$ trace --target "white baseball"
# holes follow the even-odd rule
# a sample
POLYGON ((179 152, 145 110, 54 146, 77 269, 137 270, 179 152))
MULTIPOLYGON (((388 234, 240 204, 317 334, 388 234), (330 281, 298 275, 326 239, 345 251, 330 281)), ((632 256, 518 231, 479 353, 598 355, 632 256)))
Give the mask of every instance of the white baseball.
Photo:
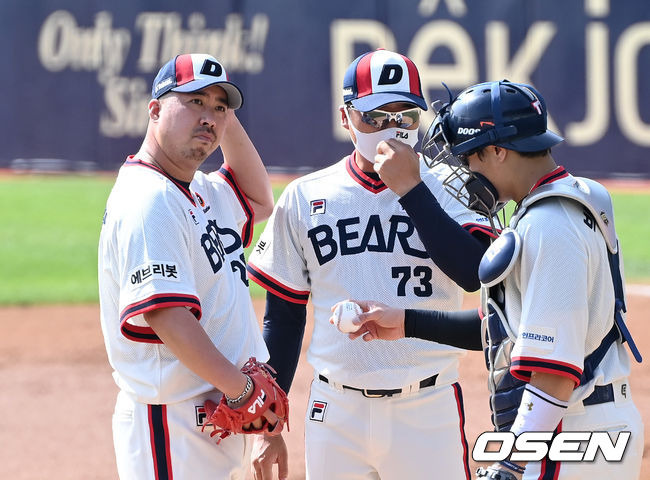
POLYGON ((342 333, 354 333, 361 327, 352 323, 352 320, 362 313, 361 307, 357 304, 353 302, 343 302, 338 304, 333 314, 334 320, 334 324, 342 333))

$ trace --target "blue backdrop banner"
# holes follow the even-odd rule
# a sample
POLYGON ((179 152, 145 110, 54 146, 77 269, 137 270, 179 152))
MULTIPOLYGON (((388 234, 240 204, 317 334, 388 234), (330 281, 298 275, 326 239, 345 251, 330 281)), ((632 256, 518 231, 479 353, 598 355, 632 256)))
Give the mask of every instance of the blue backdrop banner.
MULTIPOLYGON (((549 106, 551 128, 567 139, 553 151, 557 161, 573 173, 601 178, 626 176, 650 177, 650 80, 650 3, 646 0, 329 0, 321 2, 300 0, 197 0, 190 2, 162 0, 79 1, 75 0, 6 0, 0 3, 0 44, 4 59, 0 81, 4 98, 0 114, 0 127, 3 137, 0 168, 29 169, 114 170, 138 148, 147 126, 147 110, 152 80, 161 65, 178 53, 207 52, 221 61, 244 94, 244 105, 238 114, 270 170, 297 173, 327 166, 353 150, 347 132, 339 124, 343 74, 348 64, 361 53, 378 48, 392 49, 408 56, 418 65, 427 101, 448 100, 442 81, 455 93, 473 83, 504 78, 537 86, 549 106)), ((217 153, 203 167, 209 171, 221 162, 217 153)), ((433 119, 429 110, 422 123, 423 131, 433 119)))

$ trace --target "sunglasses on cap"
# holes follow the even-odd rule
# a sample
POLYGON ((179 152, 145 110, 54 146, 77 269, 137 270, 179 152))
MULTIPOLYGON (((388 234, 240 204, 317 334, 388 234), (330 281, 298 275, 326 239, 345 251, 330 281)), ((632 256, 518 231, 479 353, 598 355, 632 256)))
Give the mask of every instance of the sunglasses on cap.
POLYGON ((421 108, 417 107, 397 112, 390 112, 378 109, 373 110, 366 112, 361 111, 348 104, 346 107, 350 109, 358 111, 361 115, 362 122, 371 126, 377 129, 384 128, 393 119, 396 123, 398 128, 410 128, 419 121, 421 108))

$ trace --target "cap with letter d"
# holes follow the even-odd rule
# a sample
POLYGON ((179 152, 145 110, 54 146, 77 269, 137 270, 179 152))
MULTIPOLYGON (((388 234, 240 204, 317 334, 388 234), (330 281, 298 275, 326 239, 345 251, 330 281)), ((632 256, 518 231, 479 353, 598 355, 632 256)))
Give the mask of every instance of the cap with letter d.
POLYGON ((409 102, 427 111, 427 104, 423 96, 419 74, 416 65, 408 58, 398 53, 382 49, 378 49, 364 54, 358 57, 350 64, 345 73, 343 85, 343 99, 346 104, 351 103, 354 108, 364 112, 370 111, 392 102, 409 102))
POLYGON ((152 98, 157 99, 170 91, 185 93, 197 91, 212 85, 218 85, 225 90, 228 96, 228 108, 237 109, 243 105, 243 96, 238 87, 229 81, 225 68, 213 57, 207 54, 192 53, 179 55, 167 62, 159 71, 152 85, 152 98))

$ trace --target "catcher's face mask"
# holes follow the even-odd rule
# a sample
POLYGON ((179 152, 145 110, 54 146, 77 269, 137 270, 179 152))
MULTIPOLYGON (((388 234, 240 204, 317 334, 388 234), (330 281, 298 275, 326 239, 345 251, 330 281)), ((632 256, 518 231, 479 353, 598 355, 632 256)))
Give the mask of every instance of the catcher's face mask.
POLYGON ((499 195, 493 184, 484 176, 469 170, 469 156, 480 151, 482 147, 455 155, 452 152, 452 146, 445 132, 445 126, 448 115, 448 104, 444 106, 438 112, 436 102, 432 106, 436 115, 423 140, 423 155, 425 163, 431 168, 443 163, 451 169, 449 176, 443 182, 445 189, 455 198, 469 209, 487 217, 491 219, 495 215, 502 209, 505 203, 498 201, 499 195))

